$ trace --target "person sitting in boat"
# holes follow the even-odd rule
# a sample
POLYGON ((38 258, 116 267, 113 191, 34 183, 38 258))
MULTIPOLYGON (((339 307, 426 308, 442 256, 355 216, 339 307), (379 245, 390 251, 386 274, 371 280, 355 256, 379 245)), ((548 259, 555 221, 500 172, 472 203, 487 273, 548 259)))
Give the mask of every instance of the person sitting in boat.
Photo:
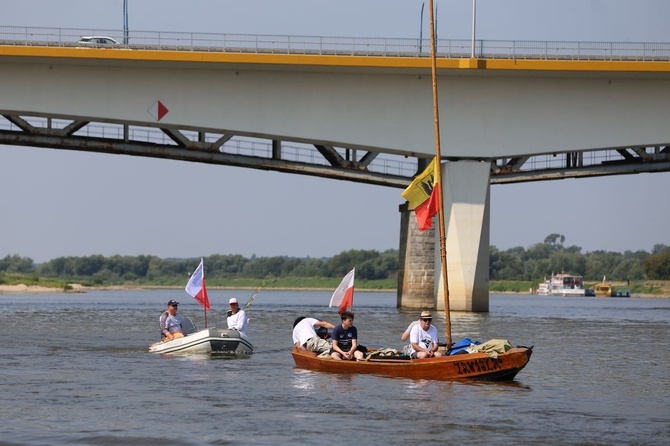
POLYGON ((438 350, 439 346, 438 343, 439 339, 437 329, 432 324, 432 314, 428 311, 423 311, 419 318, 419 324, 412 328, 409 336, 411 345, 411 358, 416 359, 422 359, 443 356, 438 350))
POLYGON ((228 329, 235 329, 246 335, 247 335, 247 329, 248 321, 245 310, 239 308, 239 304, 236 298, 231 298, 229 301, 229 305, 230 309, 227 314, 227 321, 228 329))
POLYGON ((327 329, 333 329, 334 325, 328 322, 313 318, 299 317, 294 321, 292 338, 296 349, 302 348, 306 350, 315 352, 318 354, 329 353, 332 347, 332 342, 328 341, 317 335, 316 329, 323 326, 327 329))
POLYGON ((364 352, 357 340, 357 329, 353 324, 354 316, 352 312, 348 311, 341 312, 341 316, 342 323, 334 327, 332 334, 332 347, 329 353, 333 359, 339 360, 346 359, 344 360, 364 359, 364 352))
POLYGON ((161 314, 159 322, 162 340, 164 342, 170 341, 176 338, 183 336, 182 325, 182 317, 177 313, 179 302, 171 299, 167 304, 167 310, 161 314))

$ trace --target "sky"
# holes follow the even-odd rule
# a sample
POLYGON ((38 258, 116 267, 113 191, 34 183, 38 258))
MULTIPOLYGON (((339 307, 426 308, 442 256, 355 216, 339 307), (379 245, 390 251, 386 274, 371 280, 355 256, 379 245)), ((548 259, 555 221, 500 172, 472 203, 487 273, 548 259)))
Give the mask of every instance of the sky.
MULTIPOLYGON (((15 146, 0 146, 0 257, 17 254, 41 262, 63 256, 116 255, 194 258, 215 254, 236 254, 261 256, 330 257, 348 249, 399 249, 400 189, 305 176, 185 162, 15 146), (256 186, 241 193, 236 187, 242 179, 256 186)), ((670 185, 670 172, 491 186, 490 244, 502 250, 520 246, 527 248, 555 232, 566 236, 565 246, 578 245, 584 251, 650 251, 656 243, 670 245, 670 207, 662 198, 670 185), (564 212, 552 210, 557 203, 568 204, 564 212)), ((428 1, 398 0, 232 0, 128 0, 130 30, 326 36, 417 38, 423 28, 424 38, 428 32, 428 1), (421 22, 422 3, 426 8, 421 22)), ((663 0, 477 0, 476 38, 492 40, 541 40, 635 42, 670 42, 670 2, 663 0)), ((88 28, 118 30, 123 29, 123 0, 23 0, 4 3, 0 25, 63 28, 88 28)), ((472 0, 436 0, 438 38, 471 39, 472 0)))

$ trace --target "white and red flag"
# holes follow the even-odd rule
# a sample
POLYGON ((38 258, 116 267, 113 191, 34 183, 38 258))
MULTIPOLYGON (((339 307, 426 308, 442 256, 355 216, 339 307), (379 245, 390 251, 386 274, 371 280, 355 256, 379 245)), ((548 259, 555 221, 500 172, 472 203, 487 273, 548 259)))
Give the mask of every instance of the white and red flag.
POLYGON ((210 310, 210 305, 205 284, 204 271, 204 263, 202 258, 201 262, 192 275, 185 288, 186 292, 202 305, 206 310, 210 310))
POLYGON ((330 301, 329 307, 338 306, 338 313, 340 314, 347 310, 353 308, 354 286, 355 267, 345 276, 340 284, 333 294, 330 301))

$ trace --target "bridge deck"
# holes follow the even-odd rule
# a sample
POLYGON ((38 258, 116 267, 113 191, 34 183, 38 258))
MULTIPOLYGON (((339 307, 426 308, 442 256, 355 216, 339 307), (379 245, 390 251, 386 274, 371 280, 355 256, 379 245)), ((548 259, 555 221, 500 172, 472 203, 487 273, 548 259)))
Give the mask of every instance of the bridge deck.
MULTIPOLYGON (((256 35, 133 31, 126 36, 118 30, 67 29, 27 27, 0 27, 0 57, 41 59, 96 60, 110 66, 141 63, 175 65, 199 63, 209 68, 237 66, 256 69, 278 69, 283 66, 301 70, 375 71, 428 74, 430 70, 429 40, 423 39, 256 35), (77 40, 83 35, 106 35, 124 43, 112 46, 84 45, 77 40)), ((339 177, 351 174, 353 180, 403 188, 417 172, 419 161, 413 157, 359 151, 359 158, 347 148, 325 147, 255 139, 190 129, 167 129, 122 123, 96 122, 73 122, 65 117, 60 125, 54 115, 23 117, 6 112, 0 123, 0 143, 85 148, 109 152, 149 156, 163 147, 163 156, 177 148, 187 148, 183 153, 171 155, 177 158, 261 168, 273 168, 299 173, 339 177), (60 135, 65 127, 80 126, 76 132, 60 135), (281 144, 280 156, 272 149, 281 144), (334 168, 336 172, 327 172, 323 167, 334 168)), ((522 71, 531 76, 553 76, 559 70, 562 76, 587 76, 591 73, 608 73, 612 78, 630 75, 670 78, 670 43, 608 42, 476 41, 476 58, 470 58, 471 40, 438 40, 438 71, 503 76, 510 71, 522 71)), ((615 147, 521 157, 491 159, 491 180, 492 184, 559 178, 668 170, 669 154, 666 146, 649 147, 615 147)))

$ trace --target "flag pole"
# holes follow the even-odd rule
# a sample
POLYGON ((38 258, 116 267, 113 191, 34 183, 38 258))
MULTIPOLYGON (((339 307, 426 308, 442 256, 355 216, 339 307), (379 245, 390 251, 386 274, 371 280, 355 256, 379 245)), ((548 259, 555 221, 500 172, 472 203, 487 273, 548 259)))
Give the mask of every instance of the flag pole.
POLYGON ((437 185, 441 188, 439 196, 439 238, 441 262, 441 269, 444 287, 444 302, 446 326, 446 337, 447 349, 452 345, 449 297, 448 278, 446 258, 446 242, 444 216, 443 193, 441 193, 443 186, 441 175, 441 157, 440 134, 438 103, 437 78, 436 55, 435 27, 434 10, 433 4, 435 0, 430 0, 429 6, 430 10, 431 52, 431 69, 434 115, 435 140, 436 158, 436 167, 435 172, 437 185))
MULTIPOLYGON (((204 260, 205 259, 201 258, 201 262, 203 266, 203 272, 202 281, 203 291, 206 295, 205 274, 204 265, 204 260)), ((207 308, 204 304, 203 306, 204 310, 204 323, 206 329, 208 327, 207 318, 207 308)))

